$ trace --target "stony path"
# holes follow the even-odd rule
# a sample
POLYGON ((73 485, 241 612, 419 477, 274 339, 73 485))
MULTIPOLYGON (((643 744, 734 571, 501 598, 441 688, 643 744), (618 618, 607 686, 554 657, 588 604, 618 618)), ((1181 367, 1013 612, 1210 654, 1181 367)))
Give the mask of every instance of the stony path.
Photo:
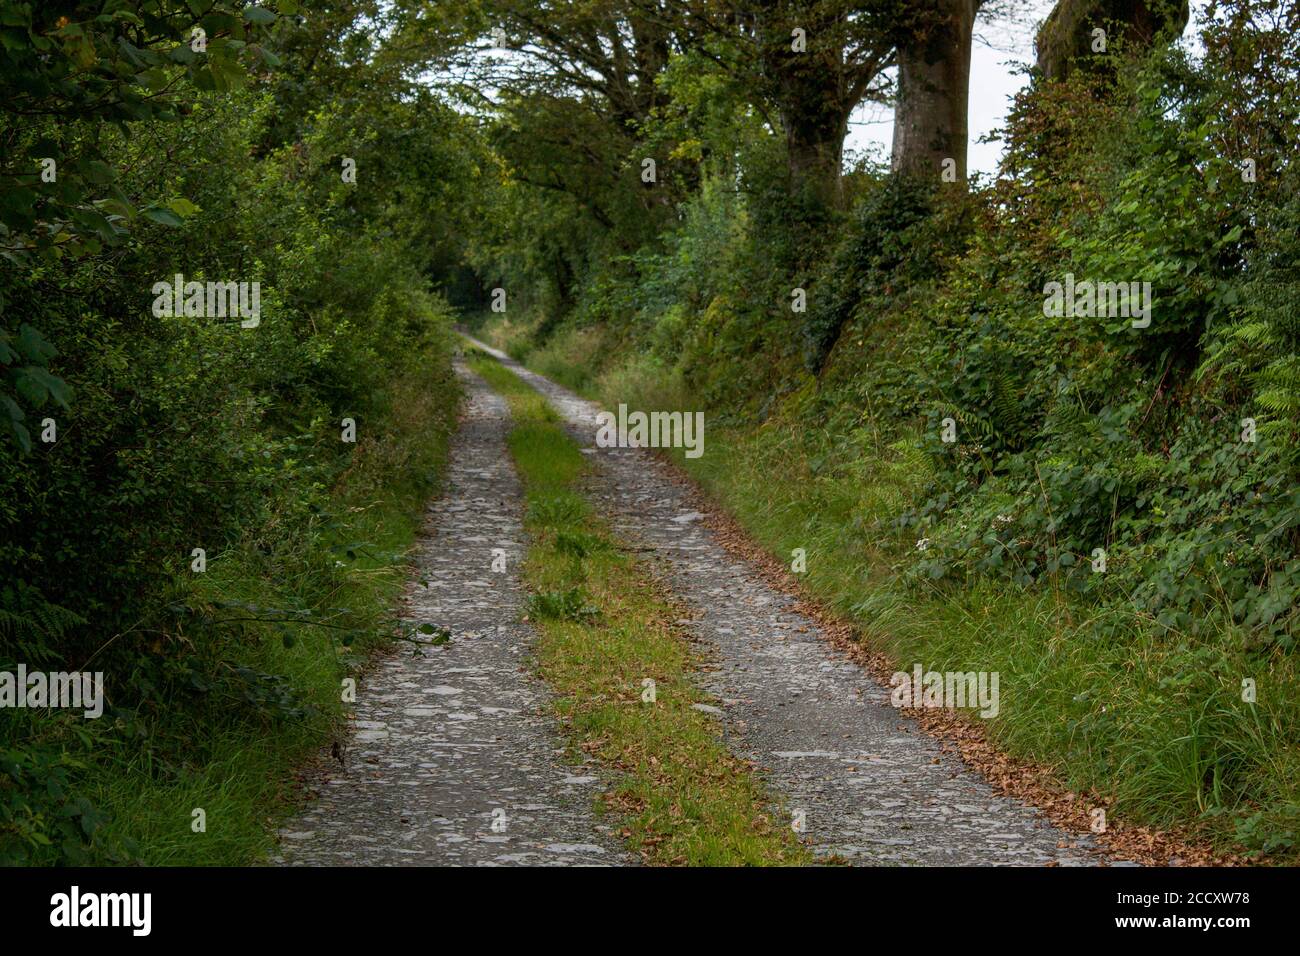
POLYGON ((599 466, 593 491, 625 539, 652 550, 673 590, 696 611, 695 631, 716 657, 717 670, 704 675, 705 687, 724 705, 723 724, 731 749, 767 769, 769 783, 793 811, 803 810, 806 832, 820 855, 835 854, 863 864, 986 865, 1086 865, 1100 862, 1089 840, 1058 830, 1023 803, 1000 795, 890 705, 888 691, 822 638, 815 623, 792 610, 793 599, 768 587, 755 570, 729 555, 691 509, 687 492, 652 455, 638 449, 594 448, 596 407, 486 346, 482 346, 545 394, 599 466))
POLYGON ((281 832, 281 865, 584 865, 630 863, 608 830, 598 827, 590 808, 600 785, 594 770, 564 765, 543 688, 526 661, 532 630, 520 621, 524 593, 516 571, 526 546, 521 524, 522 494, 505 442, 509 424, 508 406, 477 378, 458 365, 467 393, 467 413, 452 447, 446 494, 431 506, 418 554, 419 575, 429 586, 413 585, 405 617, 450 628, 451 644, 398 651, 359 682, 351 742, 343 766, 320 784, 320 798, 281 832), (506 573, 492 572, 493 548, 505 549, 506 573))

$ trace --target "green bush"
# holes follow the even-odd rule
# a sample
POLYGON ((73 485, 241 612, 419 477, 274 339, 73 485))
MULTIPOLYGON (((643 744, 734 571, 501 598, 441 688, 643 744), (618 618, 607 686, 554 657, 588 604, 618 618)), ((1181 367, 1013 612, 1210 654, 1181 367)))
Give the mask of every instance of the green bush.
MULTIPOLYGON (((87 108, 45 117, 0 104, 0 136, 19 156, 55 154, 68 173, 37 199, 32 216, 1 207, 5 252, 0 258, 0 352, 6 432, 0 436, 0 669, 103 671, 107 712, 92 722, 6 708, 0 715, 0 862, 243 861, 265 848, 265 803, 285 796, 291 764, 325 741, 340 713, 337 682, 363 651, 397 632, 389 613, 424 499, 434 490, 457 398, 450 366, 450 311, 429 281, 459 251, 448 225, 469 216, 458 186, 477 166, 469 125, 429 93, 383 75, 319 75, 291 105, 270 75, 211 86, 202 67, 195 85, 175 84, 147 110, 105 117, 87 108), (260 323, 243 329, 238 318, 154 315, 154 285, 179 273, 187 280, 260 283, 260 323), (204 849, 186 842, 189 810, 172 805, 191 791, 228 812, 224 835, 204 849), (361 171, 355 185, 339 175, 344 155, 361 171), (355 422, 356 442, 341 440, 344 419, 355 422), (206 551, 205 572, 193 571, 194 549, 206 551)), ((280 18, 276 33, 288 47, 331 21, 280 18)), ((10 13, 21 5, 4 3, 5 57, 17 55, 10 13)), ((169 61, 157 67, 163 87, 190 69, 169 61)), ((38 22, 22 41, 37 44, 55 26, 38 22)), ((119 31, 87 16, 85 30, 119 31)), ((218 43, 206 63, 221 65, 218 43)))

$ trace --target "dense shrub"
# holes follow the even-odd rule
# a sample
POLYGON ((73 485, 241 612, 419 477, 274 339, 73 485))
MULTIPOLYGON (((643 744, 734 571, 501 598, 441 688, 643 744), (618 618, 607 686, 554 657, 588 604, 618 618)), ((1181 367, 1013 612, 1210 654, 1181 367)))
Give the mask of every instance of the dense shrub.
MULTIPOLYGON (((431 491, 456 392, 449 371, 449 310, 431 288, 431 275, 459 252, 452 224, 473 214, 458 187, 478 161, 467 124, 430 94, 384 76, 324 74, 288 108, 265 75, 245 89, 176 86, 166 115, 147 112, 111 127, 93 113, 34 118, 0 109, 0 138, 15 155, 52 153, 110 197, 65 196, 86 225, 54 250, 36 248, 0 258, 0 359, 13 397, 2 396, 9 432, 0 437, 0 668, 104 671, 108 712, 97 722, 5 709, 0 730, 0 862, 133 860, 144 819, 114 821, 98 800, 124 779, 175 787, 201 775, 227 733, 280 734, 286 722, 320 735, 318 686, 337 688, 337 668, 349 649, 393 634, 378 592, 364 591, 351 569, 400 566, 390 512, 408 510, 431 491), (235 318, 154 315, 154 285, 184 279, 260 283, 260 322, 247 329, 235 318), (288 649, 310 640, 311 656, 279 659, 266 642, 288 649), (341 441, 343 419, 355 421, 356 443, 341 441), (344 156, 357 163, 355 184, 341 176, 344 156), (195 548, 206 551, 206 573, 191 570, 195 548)), ((11 249, 45 230, 58 208, 41 198, 35 219, 5 218, 11 249)), ((282 17, 283 30, 308 29, 282 17)))

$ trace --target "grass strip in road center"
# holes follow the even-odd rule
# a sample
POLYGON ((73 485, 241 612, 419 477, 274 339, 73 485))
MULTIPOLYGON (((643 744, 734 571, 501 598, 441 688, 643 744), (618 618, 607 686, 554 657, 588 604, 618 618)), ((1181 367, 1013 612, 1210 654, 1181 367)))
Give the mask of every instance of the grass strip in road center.
POLYGON ((615 772, 614 788, 602 796, 606 810, 621 816, 620 833, 649 864, 758 865, 809 863, 812 855, 796 839, 784 814, 777 819, 750 765, 729 753, 719 740, 716 720, 692 705, 709 703, 690 678, 697 662, 682 629, 673 623, 684 615, 664 587, 618 544, 582 494, 578 483, 587 463, 543 397, 497 361, 473 350, 469 366, 509 402, 515 423, 508 442, 527 494, 526 526, 531 541, 523 573, 531 595, 528 616, 539 636, 535 651, 541 675, 555 691, 555 706, 574 752, 590 753, 615 772))

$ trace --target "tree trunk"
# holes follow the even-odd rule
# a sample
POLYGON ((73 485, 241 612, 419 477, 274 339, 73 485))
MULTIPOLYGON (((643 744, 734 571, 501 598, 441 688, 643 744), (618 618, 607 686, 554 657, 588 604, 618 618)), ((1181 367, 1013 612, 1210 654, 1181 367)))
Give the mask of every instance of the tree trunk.
POLYGON ((1181 34, 1190 17, 1189 0, 1059 0, 1051 14, 1044 23, 1036 39, 1037 65, 1045 78, 1055 80, 1064 79, 1075 65, 1075 59, 1091 55, 1093 40, 1092 31, 1097 28, 1106 29, 1108 46, 1117 39, 1115 27, 1119 27, 1130 49, 1136 44, 1141 48, 1149 47, 1162 37, 1171 39, 1181 34))
POLYGON ((948 160, 957 182, 966 179, 968 136, 968 110, 972 33, 975 16, 984 0, 932 0, 933 13, 910 41, 900 44, 898 52, 898 85, 891 162, 893 171, 911 175, 940 177, 948 160))
POLYGON ((655 83, 656 78, 662 73, 670 57, 669 34, 667 27, 663 23, 647 18, 633 17, 630 22, 634 43, 634 70, 638 99, 637 107, 644 121, 659 104, 659 91, 655 83))
POLYGON ((784 108, 781 112, 781 120, 786 134, 789 170, 794 191, 828 208, 837 208, 842 202, 842 175, 843 143, 846 136, 848 117, 842 110, 829 105, 814 109, 810 104, 802 108, 784 108))
POLYGON ((779 121, 786 138, 791 191, 801 199, 832 210, 842 202, 842 155, 851 106, 846 88, 844 50, 839 42, 841 13, 837 9, 817 11, 796 3, 792 5, 779 0, 761 0, 754 4, 753 30, 759 45, 761 70, 769 99, 776 107, 779 121), (794 50, 793 30, 801 29, 805 46, 794 50))

